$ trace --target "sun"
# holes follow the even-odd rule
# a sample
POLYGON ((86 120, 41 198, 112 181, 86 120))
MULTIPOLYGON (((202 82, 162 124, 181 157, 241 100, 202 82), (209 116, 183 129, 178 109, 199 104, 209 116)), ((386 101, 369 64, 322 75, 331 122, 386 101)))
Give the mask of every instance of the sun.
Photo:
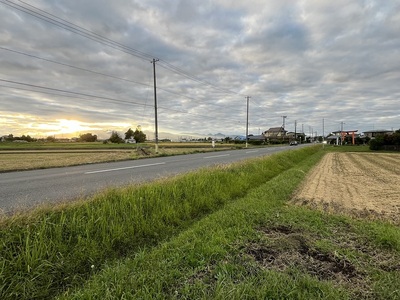
POLYGON ((75 120, 60 119, 58 125, 60 134, 61 133, 68 134, 77 133, 81 131, 86 130, 86 126, 82 125, 84 124, 79 121, 75 120))

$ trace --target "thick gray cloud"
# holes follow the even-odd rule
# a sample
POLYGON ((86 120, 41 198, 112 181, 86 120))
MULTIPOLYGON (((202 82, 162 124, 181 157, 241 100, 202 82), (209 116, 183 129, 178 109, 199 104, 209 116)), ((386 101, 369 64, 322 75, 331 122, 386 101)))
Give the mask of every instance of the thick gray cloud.
POLYGON ((36 136, 59 135, 75 135, 87 131, 107 137, 110 130, 124 131, 139 124, 151 138, 154 128, 153 70, 150 60, 154 57, 160 59, 156 66, 157 74, 159 117, 159 131, 183 134, 198 133, 206 135, 210 133, 245 134, 246 95, 251 96, 249 116, 250 132, 256 134, 271 127, 280 126, 285 114, 287 130, 294 130, 294 120, 307 134, 311 129, 322 134, 322 120, 325 119, 325 133, 339 129, 342 121, 346 129, 360 130, 400 128, 400 35, 400 1, 359 0, 355 1, 297 1, 283 0, 259 1, 255 0, 243 1, 218 0, 212 1, 177 0, 87 1, 12 1, 34 10, 34 7, 79 26, 82 34, 85 29, 99 35, 91 40, 12 8, 0 1, 0 120, 3 134, 28 134, 36 136), (97 38, 114 40, 112 48, 99 42, 97 38), (131 49, 120 50, 122 45, 131 49))

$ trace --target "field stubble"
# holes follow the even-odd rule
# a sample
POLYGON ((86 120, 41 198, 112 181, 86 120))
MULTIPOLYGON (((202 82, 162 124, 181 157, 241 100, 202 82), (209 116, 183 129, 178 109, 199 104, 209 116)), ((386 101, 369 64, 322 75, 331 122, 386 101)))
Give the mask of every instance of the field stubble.
POLYGON ((160 148, 158 154, 154 154, 154 148, 146 147, 140 147, 131 149, 99 149, 77 150, 70 149, 68 150, 26 150, 0 151, 0 172, 5 172, 60 167, 96 163, 129 160, 155 156, 185 154, 198 152, 215 151, 215 149, 203 147, 191 148, 160 148))
POLYGON ((348 213, 359 216, 390 220, 400 224, 400 155, 396 154, 382 153, 334 153, 327 153, 321 161, 313 170, 295 195, 293 201, 298 204, 307 205, 329 212, 338 213, 348 213))

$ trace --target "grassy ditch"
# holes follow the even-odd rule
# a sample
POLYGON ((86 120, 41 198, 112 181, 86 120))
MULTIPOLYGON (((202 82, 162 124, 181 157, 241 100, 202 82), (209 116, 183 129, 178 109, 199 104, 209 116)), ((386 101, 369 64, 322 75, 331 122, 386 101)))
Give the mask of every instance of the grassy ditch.
POLYGON ((64 291, 82 285, 89 277, 93 276, 106 265, 125 257, 140 253, 140 249, 153 247, 189 227, 206 215, 217 210, 227 203, 245 196, 250 191, 288 170, 319 151, 320 147, 308 147, 295 151, 291 151, 248 162, 225 166, 211 170, 205 170, 149 185, 129 187, 121 190, 111 190, 88 201, 35 212, 28 215, 16 216, 2 220, 0 227, 0 255, 2 259, 0 263, 0 299, 43 299, 50 298, 64 291))
POLYGON ((227 204, 223 208, 201 219, 185 231, 152 249, 144 249, 131 257, 109 264, 100 272, 94 275, 83 287, 67 291, 59 299, 338 299, 400 299, 400 229, 393 225, 336 215, 329 215, 309 208, 289 205, 288 201, 307 172, 320 157, 319 153, 297 164, 255 188, 243 197, 227 204))

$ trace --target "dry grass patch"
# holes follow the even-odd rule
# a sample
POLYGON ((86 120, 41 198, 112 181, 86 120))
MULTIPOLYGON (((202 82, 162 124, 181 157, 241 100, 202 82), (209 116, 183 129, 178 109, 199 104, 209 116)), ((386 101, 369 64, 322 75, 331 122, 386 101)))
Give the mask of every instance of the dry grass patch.
POLYGON ((136 155, 131 151, 111 151, 107 152, 103 151, 79 152, 48 152, 50 151, 42 152, 36 151, 38 152, 24 152, 1 154, 0 157, 0 171, 3 172, 8 171, 25 170, 45 168, 69 166, 110 161, 115 161, 133 159, 136 155))
POLYGON ((329 212, 340 213, 344 212, 359 216, 376 218, 390 220, 400 224, 400 155, 387 153, 327 153, 318 165, 312 171, 302 186, 295 195, 293 201, 298 204, 311 206, 329 212))

